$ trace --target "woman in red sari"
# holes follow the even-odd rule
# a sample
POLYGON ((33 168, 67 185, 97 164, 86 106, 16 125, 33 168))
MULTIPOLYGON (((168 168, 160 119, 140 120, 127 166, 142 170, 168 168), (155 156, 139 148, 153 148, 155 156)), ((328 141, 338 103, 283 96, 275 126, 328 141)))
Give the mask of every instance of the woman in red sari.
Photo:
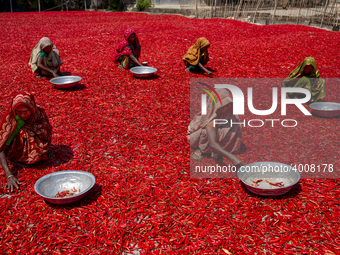
POLYGON ((5 186, 13 191, 14 187, 18 188, 19 182, 15 176, 11 172, 7 163, 6 157, 18 162, 26 164, 33 164, 41 160, 48 159, 47 154, 51 143, 52 133, 52 129, 47 116, 44 110, 36 105, 33 95, 26 92, 15 95, 13 99, 11 105, 3 119, 0 126, 0 162, 4 170, 8 180, 8 182, 5 186))
POLYGON ((142 66, 138 59, 139 59, 141 50, 141 47, 139 43, 138 37, 137 37, 135 32, 131 29, 127 29, 124 34, 124 40, 119 43, 116 49, 116 53, 114 55, 114 60, 119 63, 118 67, 121 68, 128 69, 134 66, 139 65, 137 66, 142 66))

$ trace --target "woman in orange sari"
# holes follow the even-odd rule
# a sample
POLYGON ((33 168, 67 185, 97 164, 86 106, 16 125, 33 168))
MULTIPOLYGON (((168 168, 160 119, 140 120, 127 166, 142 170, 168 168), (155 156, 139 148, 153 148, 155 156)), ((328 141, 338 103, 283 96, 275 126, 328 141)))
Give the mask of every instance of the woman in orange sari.
POLYGON ((205 68, 206 67, 203 66, 207 64, 209 60, 209 56, 208 49, 210 47, 210 43, 206 38, 202 37, 198 39, 196 43, 189 48, 187 52, 182 59, 187 67, 185 70, 187 72, 205 72, 209 75, 213 74, 212 73, 212 72, 205 68))
MULTIPOLYGON (((192 120, 188 128, 187 138, 192 148, 196 150, 193 156, 193 160, 200 160, 203 158, 203 154, 211 154, 211 157, 219 161, 223 157, 227 158, 237 167, 242 167, 244 164, 239 158, 234 155, 240 153, 241 143, 242 126, 238 124, 232 126, 230 125, 231 119, 234 123, 240 121, 238 117, 233 114, 233 104, 232 99, 226 89, 216 89, 216 91, 220 96, 222 104, 219 101, 215 103, 211 97, 207 100, 207 114, 203 116, 199 114, 192 120), (221 119, 228 120, 228 124, 222 124, 214 126, 214 119, 221 119)), ((214 92, 210 92, 215 96, 216 96, 214 92)))
POLYGON ((18 188, 19 182, 9 169, 6 158, 12 159, 15 162, 26 164, 33 164, 41 160, 48 159, 47 154, 51 143, 52 133, 52 129, 47 116, 44 110, 36 105, 33 95, 26 92, 17 94, 13 99, 11 105, 3 119, 0 126, 0 162, 8 180, 7 186, 12 192, 14 187, 18 188))

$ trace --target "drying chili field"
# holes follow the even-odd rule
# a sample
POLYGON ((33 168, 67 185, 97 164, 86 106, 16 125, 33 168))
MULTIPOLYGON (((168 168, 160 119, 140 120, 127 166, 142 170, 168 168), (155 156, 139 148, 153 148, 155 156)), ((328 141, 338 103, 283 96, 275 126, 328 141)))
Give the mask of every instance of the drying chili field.
MULTIPOLYGON (((26 13, 0 14, 0 114, 2 118, 15 92, 26 91, 34 94, 37 104, 46 110, 53 128, 52 148, 56 157, 45 165, 39 165, 32 169, 25 169, 10 165, 22 183, 20 190, 10 193, 3 189, 6 179, 2 170, 0 178, 0 254, 128 254, 133 252, 143 254, 340 254, 339 221, 339 204, 340 192, 339 179, 303 179, 286 195, 275 198, 258 197, 246 191, 238 179, 190 179, 190 149, 185 136, 190 119, 189 90, 190 78, 201 78, 207 76, 186 73, 181 58, 197 38, 204 36, 211 42, 209 67, 216 70, 215 77, 249 77, 268 78, 285 77, 308 56, 314 57, 322 78, 340 77, 340 33, 310 27, 289 25, 259 26, 230 20, 216 19, 195 20, 179 16, 126 13, 84 12, 53 12, 47 13, 26 13), (34 183, 44 175, 61 170, 82 170, 92 173, 96 179, 96 185, 84 199, 72 205, 62 207, 48 204, 34 192, 34 183), (49 37, 60 52, 63 64, 60 71, 83 77, 81 84, 75 89, 66 91, 53 89, 48 79, 36 79, 28 65, 31 50, 42 37, 49 37), (128 27, 135 30, 142 46, 141 60, 158 69, 158 76, 147 80, 133 78, 130 72, 116 68, 112 58, 116 46, 123 38, 123 33, 128 27)), ((305 116, 297 109, 292 109, 289 117, 299 120, 299 125, 291 130, 283 128, 243 129, 242 139, 246 149, 239 157, 243 162, 274 161, 285 163, 318 164, 333 164, 335 170, 339 170, 339 119, 326 119, 305 116)), ((271 98, 260 90, 271 92, 269 88, 255 88, 254 105, 266 107, 271 103, 271 98)), ((326 101, 339 102, 340 87, 326 85, 326 101)), ((250 118, 247 112, 243 118, 250 118)))

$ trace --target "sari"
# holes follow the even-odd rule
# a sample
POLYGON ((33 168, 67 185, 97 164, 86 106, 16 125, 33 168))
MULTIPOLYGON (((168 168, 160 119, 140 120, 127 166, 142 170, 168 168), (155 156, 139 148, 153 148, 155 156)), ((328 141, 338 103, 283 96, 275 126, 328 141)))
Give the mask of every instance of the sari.
MULTIPOLYGON (((189 125, 187 138, 190 143, 190 146, 194 149, 198 148, 201 153, 210 153, 213 158, 217 159, 220 155, 214 153, 209 144, 208 136, 207 135, 206 126, 215 119, 222 119, 229 120, 227 124, 216 125, 215 127, 217 130, 217 141, 220 146, 225 150, 231 153, 236 154, 240 152, 241 144, 242 125, 233 125, 231 128, 230 121, 231 120, 234 122, 240 122, 239 118, 232 113, 232 107, 228 110, 224 111, 218 115, 217 110, 226 106, 233 103, 232 99, 226 89, 216 89, 216 91, 219 95, 221 99, 222 105, 219 101, 215 104, 212 98, 210 96, 207 102, 207 114, 203 116, 200 113, 196 115, 189 125)), ((215 92, 211 92, 214 96, 216 98, 215 92)))
MULTIPOLYGON (((286 87, 304 88, 310 91, 311 95, 310 103, 320 100, 325 98, 325 80, 320 78, 319 72, 317 68, 315 59, 311 57, 306 57, 303 61, 299 66, 295 68, 283 82, 286 84, 286 87), (306 65, 312 65, 313 69, 310 74, 306 75, 302 74, 306 65)), ((292 93, 289 93, 289 96, 292 97, 292 93)))
POLYGON ((124 40, 120 42, 116 48, 116 51, 114 55, 114 60, 122 65, 124 69, 128 69, 136 65, 135 64, 132 60, 131 60, 129 56, 133 55, 135 58, 139 59, 141 51, 141 47, 139 41, 139 40, 135 32, 131 29, 127 29, 124 34, 124 40), (128 41, 128 39, 131 34, 135 34, 135 40, 131 45, 128 41))
POLYGON ((206 38, 202 37, 198 39, 196 43, 189 48, 187 52, 182 59, 187 67, 189 67, 189 71, 197 70, 198 64, 200 62, 203 66, 208 63, 209 59, 209 55, 207 51, 202 52, 201 49, 205 47, 210 45, 210 43, 206 38))
POLYGON ((17 126, 16 115, 15 111, 18 106, 26 106, 31 111, 31 115, 29 119, 25 121, 25 123, 22 127, 17 135, 13 139, 10 145, 5 150, 6 156, 15 161, 26 164, 33 164, 41 160, 48 159, 47 153, 51 143, 52 133, 52 129, 47 116, 44 110, 36 105, 33 95, 26 92, 15 95, 11 104, 0 125, 0 151, 3 149, 7 141, 17 126))
POLYGON ((37 65, 39 56, 43 51, 45 47, 49 46, 53 47, 52 48, 51 52, 47 55, 43 56, 43 65, 53 71, 58 71, 59 67, 62 63, 59 52, 48 37, 43 37, 33 49, 31 55, 29 62, 30 67, 31 66, 33 74, 34 73, 39 73, 39 69, 43 75, 47 75, 48 76, 52 74, 42 70, 40 70, 37 65))

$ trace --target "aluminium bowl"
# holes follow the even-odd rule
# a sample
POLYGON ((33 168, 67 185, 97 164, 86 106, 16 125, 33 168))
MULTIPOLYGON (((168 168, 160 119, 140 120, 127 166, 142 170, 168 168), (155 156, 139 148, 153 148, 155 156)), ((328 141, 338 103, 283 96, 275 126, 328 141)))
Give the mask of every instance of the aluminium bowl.
POLYGON ((152 67, 146 66, 138 66, 130 69, 134 76, 140 78, 145 78, 152 77, 157 71, 157 69, 152 67))
POLYGON ((308 105, 313 109, 313 113, 321 117, 325 117, 329 118, 338 117, 340 116, 340 103, 330 102, 315 102, 308 105))
POLYGON ((38 180, 35 184, 35 189, 36 193, 43 197, 47 201, 54 204, 60 205, 69 204, 77 201, 83 198, 91 189, 95 183, 95 177, 90 173, 83 171, 67 170, 69 171, 60 171, 49 174, 44 176, 38 180), (73 187, 78 190, 80 189, 80 193, 73 196, 61 198, 54 198, 53 196, 59 192, 64 191, 64 188, 71 190, 73 187))
POLYGON ((238 169, 237 174, 239 178, 244 184, 248 190, 255 194, 263 196, 277 196, 282 195, 288 192, 300 179, 300 173, 295 169, 288 165, 276 162, 255 162, 257 163, 252 163, 238 169), (283 182, 284 187, 280 187, 272 186, 269 183, 265 182, 267 180, 273 182, 283 182), (253 181, 257 181, 258 180, 262 180, 262 182, 258 182, 259 186, 252 186, 253 181))
POLYGON ((67 89, 75 87, 79 82, 82 78, 78 76, 62 76, 51 79, 50 81, 54 86, 54 88, 61 89, 67 89))

